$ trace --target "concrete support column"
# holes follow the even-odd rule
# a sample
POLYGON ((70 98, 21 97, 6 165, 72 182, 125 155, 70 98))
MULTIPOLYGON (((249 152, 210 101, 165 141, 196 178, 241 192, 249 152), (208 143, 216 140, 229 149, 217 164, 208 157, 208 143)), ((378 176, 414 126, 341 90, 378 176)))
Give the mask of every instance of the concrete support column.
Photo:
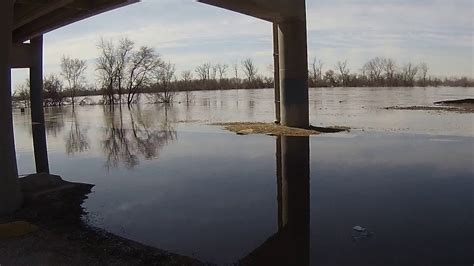
POLYGON ((49 166, 47 148, 47 143, 45 129, 43 102, 43 37, 39 36, 30 41, 32 50, 33 48, 33 65, 30 69, 30 90, 31 112, 34 151, 36 168, 37 173, 49 173, 49 166))
POLYGON ((11 78, 10 56, 12 41, 13 7, 14 0, 4 0, 0 2, 0 129, 0 215, 12 212, 21 206, 21 195, 18 183, 18 173, 15 148, 12 115, 11 78))
POLYGON ((281 122, 280 93, 280 71, 279 60, 278 29, 278 24, 274 22, 273 25, 273 39, 274 53, 273 51, 274 57, 274 84, 275 92, 274 90, 275 103, 275 107, 276 123, 280 123, 281 122))
POLYGON ((307 39, 306 18, 289 18, 278 22, 279 56, 280 71, 281 105, 281 124, 286 126, 308 128, 309 126, 309 111, 308 88, 308 72, 307 39))

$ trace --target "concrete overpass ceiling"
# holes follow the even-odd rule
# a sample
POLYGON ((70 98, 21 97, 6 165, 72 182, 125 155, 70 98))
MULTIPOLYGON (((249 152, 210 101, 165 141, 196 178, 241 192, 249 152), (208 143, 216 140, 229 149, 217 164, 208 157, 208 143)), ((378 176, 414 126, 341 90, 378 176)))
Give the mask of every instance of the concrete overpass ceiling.
POLYGON ((241 13, 268 21, 273 22, 277 22, 284 19, 295 18, 305 18, 305 0, 198 0, 199 2, 219 7, 241 13))
POLYGON ((20 43, 58 28, 95 15, 124 6, 138 2, 140 0, 16 0, 14 8, 14 19, 12 36, 15 43, 20 43))

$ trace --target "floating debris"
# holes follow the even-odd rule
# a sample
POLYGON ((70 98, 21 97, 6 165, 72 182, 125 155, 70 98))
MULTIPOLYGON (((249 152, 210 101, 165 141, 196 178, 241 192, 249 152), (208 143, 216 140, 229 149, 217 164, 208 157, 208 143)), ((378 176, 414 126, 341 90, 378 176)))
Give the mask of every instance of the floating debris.
POLYGON ((374 233, 367 230, 368 229, 361 226, 354 226, 353 229, 352 237, 353 241, 357 241, 370 238, 374 233))
POLYGON ((367 229, 360 226, 354 226, 353 229, 354 230, 358 232, 363 232, 367 230, 367 229))

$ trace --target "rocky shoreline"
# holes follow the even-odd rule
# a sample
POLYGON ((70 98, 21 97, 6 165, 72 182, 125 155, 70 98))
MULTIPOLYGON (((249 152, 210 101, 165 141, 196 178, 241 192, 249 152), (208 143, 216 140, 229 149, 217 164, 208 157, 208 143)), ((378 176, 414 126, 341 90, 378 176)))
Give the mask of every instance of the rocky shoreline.
POLYGON ((0 218, 0 265, 7 265, 208 265, 192 258, 175 254, 134 242, 86 225, 81 218, 85 213, 81 205, 91 191, 94 185, 66 182, 58 176, 43 174, 26 176, 20 179, 20 185, 23 196, 23 207, 13 214, 0 218))

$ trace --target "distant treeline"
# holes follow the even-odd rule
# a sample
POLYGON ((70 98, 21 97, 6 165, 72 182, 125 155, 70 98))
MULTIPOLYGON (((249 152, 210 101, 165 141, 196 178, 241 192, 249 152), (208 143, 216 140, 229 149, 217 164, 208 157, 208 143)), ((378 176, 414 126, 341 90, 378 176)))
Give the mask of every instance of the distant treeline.
MULTIPOLYGON (((87 86, 84 73, 88 66, 85 60, 75 59, 65 56, 61 59, 61 72, 57 74, 50 74, 44 78, 44 105, 49 106, 59 106, 65 104, 87 104, 84 100, 78 101, 77 96, 87 96, 98 95, 102 96, 101 104, 113 105, 123 103, 130 105, 137 103, 140 95, 145 92, 150 102, 172 103, 177 92, 185 92, 187 103, 193 100, 192 91, 242 89, 273 88, 274 84, 273 77, 265 77, 260 75, 254 61, 250 58, 244 60, 239 64, 232 65, 204 63, 192 70, 187 70, 177 74, 174 64, 165 61, 156 53, 154 49, 146 46, 138 47, 127 37, 116 42, 101 39, 98 45, 99 55, 94 67, 97 77, 96 86, 87 86)), ((338 62, 333 69, 323 70, 324 64, 320 60, 314 59, 309 65, 308 82, 310 87, 354 87, 445 86, 468 87, 474 86, 474 80, 466 77, 458 78, 439 78, 429 75, 429 66, 425 63, 416 64, 408 63, 398 67, 394 59, 377 57, 370 60, 357 72, 351 72, 347 61, 338 62)), ((29 96, 29 80, 15 89, 14 100, 23 102, 28 106, 29 96)))
POLYGON ((470 87, 474 86, 474 79, 465 77, 457 78, 442 78, 434 77, 429 74, 429 68, 426 63, 414 64, 410 62, 401 66, 397 65, 396 61, 390 58, 377 57, 370 60, 362 66, 360 72, 351 72, 347 60, 337 62, 334 69, 330 69, 323 71, 324 64, 320 60, 314 59, 309 67, 309 83, 310 87, 409 87, 418 86, 423 87, 434 86, 470 87))

